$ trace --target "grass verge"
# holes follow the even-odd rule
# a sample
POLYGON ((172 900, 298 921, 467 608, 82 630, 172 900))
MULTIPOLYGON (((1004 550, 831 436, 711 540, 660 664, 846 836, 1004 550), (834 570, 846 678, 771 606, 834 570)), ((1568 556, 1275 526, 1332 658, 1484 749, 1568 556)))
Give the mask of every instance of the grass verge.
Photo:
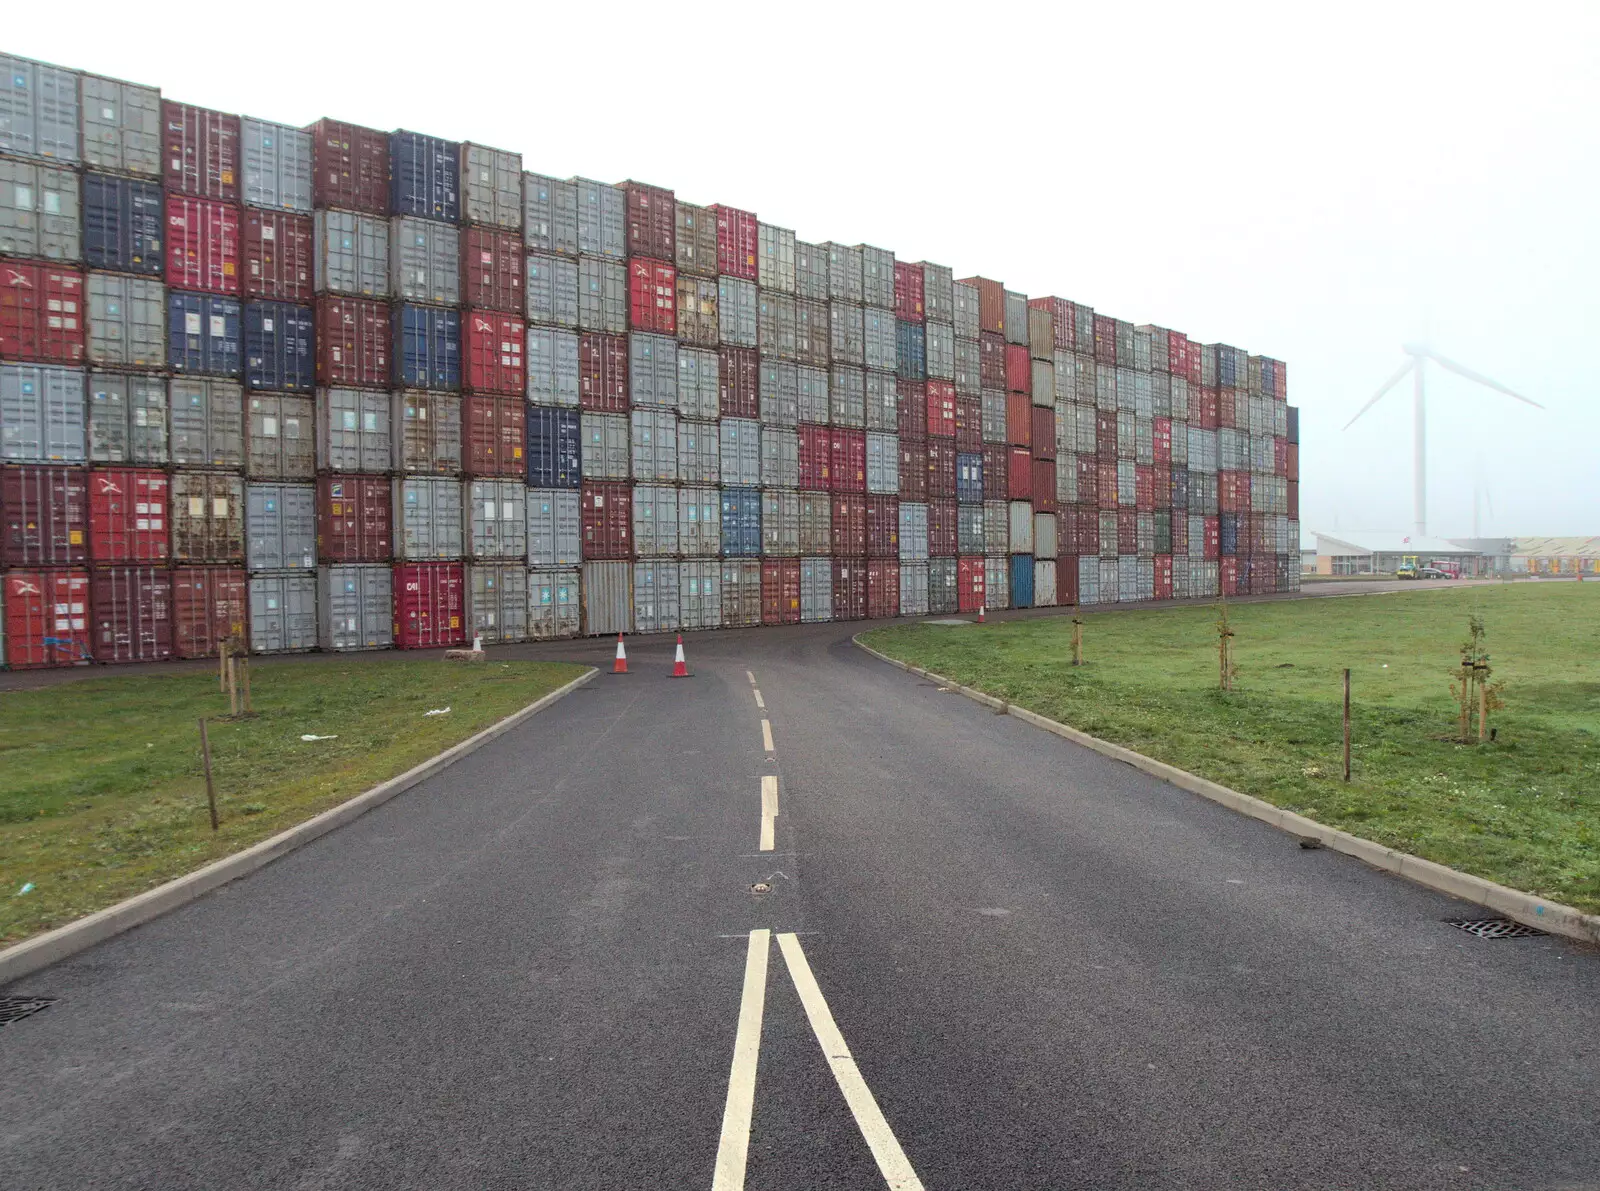
POLYGON ((882 652, 1356 835, 1544 897, 1600 913, 1600 587, 1599 583, 1477 587, 1355 597, 1230 605, 1238 688, 1226 694, 1219 689, 1215 607, 1084 613, 1085 666, 1071 666, 1071 617, 1016 621, 975 628, 911 625, 869 632, 862 639, 882 652), (1471 614, 1484 616, 1495 681, 1504 681, 1505 708, 1491 716, 1496 743, 1464 746, 1453 741, 1457 707, 1448 692, 1471 614), (1348 785, 1341 780, 1341 670, 1352 668, 1354 776, 1348 785))
POLYGON ((398 658, 252 663, 253 718, 230 722, 214 671, 96 678, 0 695, 0 945, 13 943, 141 892, 286 829, 418 764, 579 676, 582 666, 526 662, 447 665, 436 659, 398 658), (197 721, 207 715, 222 829, 212 833, 207 812, 197 721), (450 714, 427 716, 424 711, 446 707, 450 714), (334 738, 303 741, 302 734, 334 738))

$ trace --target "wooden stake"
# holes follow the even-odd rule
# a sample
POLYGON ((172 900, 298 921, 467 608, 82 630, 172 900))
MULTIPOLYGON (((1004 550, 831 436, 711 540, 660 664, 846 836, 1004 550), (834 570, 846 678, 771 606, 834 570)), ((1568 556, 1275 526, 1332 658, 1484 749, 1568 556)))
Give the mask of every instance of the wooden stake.
POLYGON ((202 716, 199 720, 200 736, 202 748, 204 772, 211 827, 214 832, 219 829, 219 822, 215 792, 213 781, 206 719, 202 716))
POLYGON ((1351 671, 1347 667, 1343 672, 1343 780, 1348 783, 1351 775, 1351 706, 1350 702, 1351 680, 1351 671))
POLYGON ((227 684, 227 668, 229 652, 229 641, 225 637, 220 644, 219 649, 219 690, 226 692, 227 684))
POLYGON ((243 678, 242 683, 243 692, 242 701, 242 712, 247 715, 253 714, 250 680, 250 664, 248 655, 242 655, 239 661, 242 671, 243 678))
POLYGON ((230 716, 238 717, 240 709, 238 673, 238 660, 237 656, 230 654, 228 661, 228 688, 230 704, 230 716))
POLYGON ((1072 665, 1077 666, 1083 665, 1082 640, 1082 623, 1081 618, 1075 616, 1073 620, 1073 633, 1072 640, 1073 658, 1072 665))
POLYGON ((1481 745, 1486 742, 1488 729, 1487 724, 1489 705, 1487 682, 1480 680, 1478 687, 1479 716, 1478 733, 1478 741, 1481 745))

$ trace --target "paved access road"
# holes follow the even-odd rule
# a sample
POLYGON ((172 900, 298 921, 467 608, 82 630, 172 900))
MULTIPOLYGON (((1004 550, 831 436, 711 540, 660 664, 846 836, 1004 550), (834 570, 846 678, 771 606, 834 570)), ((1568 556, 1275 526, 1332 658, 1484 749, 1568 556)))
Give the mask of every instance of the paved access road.
MULTIPOLYGON (((690 680, 669 680, 670 645, 636 642, 628 677, 604 676, 427 783, 248 879, 5 990, 60 997, 43 1013, 0 1029, 0 1187, 36 1188, 817 1189, 1557 1189, 1600 1189, 1600 953, 1556 939, 1484 942, 1441 923, 1472 910, 1291 838, 868 658, 848 644, 853 625, 694 637, 690 680)), ((610 642, 565 645, 568 656, 609 663, 610 642)))

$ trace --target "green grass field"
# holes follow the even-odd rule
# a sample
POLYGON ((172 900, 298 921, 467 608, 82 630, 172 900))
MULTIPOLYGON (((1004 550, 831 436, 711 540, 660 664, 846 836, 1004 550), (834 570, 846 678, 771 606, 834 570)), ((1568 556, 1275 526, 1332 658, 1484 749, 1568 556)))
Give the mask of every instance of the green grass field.
POLYGON ((229 708, 214 671, 99 677, 0 695, 0 943, 10 943, 112 904, 283 830, 419 763, 580 675, 579 666, 523 662, 466 665, 396 657, 304 662, 255 662, 252 667, 253 718, 208 725, 222 829, 210 830, 198 740, 198 718, 224 716, 229 708), (448 715, 424 716, 425 710, 449 706, 448 715), (307 743, 302 734, 337 737, 307 743))
POLYGON ((913 625, 870 632, 862 639, 885 653, 1354 834, 1542 896, 1600 912, 1600 582, 1477 587, 1229 606, 1239 675, 1235 692, 1219 691, 1215 607, 1084 614, 1085 666, 1071 666, 1069 615, 971 627, 913 625), (1490 716, 1499 737, 1494 744, 1463 746, 1453 741, 1457 709, 1449 690, 1471 613, 1484 617, 1495 680, 1504 682, 1504 709, 1490 716), (1352 669, 1354 741, 1352 782, 1341 781, 1341 670, 1352 669))

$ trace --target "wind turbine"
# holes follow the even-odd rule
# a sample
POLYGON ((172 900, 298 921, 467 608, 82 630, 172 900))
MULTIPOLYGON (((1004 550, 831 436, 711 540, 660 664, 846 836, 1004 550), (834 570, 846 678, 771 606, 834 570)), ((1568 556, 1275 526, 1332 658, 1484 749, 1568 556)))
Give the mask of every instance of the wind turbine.
POLYGON ((1426 446, 1425 365, 1429 360, 1450 372, 1538 409, 1545 407, 1498 383, 1434 352, 1427 347, 1415 344, 1405 344, 1402 349, 1410 359, 1394 373, 1346 425, 1346 430, 1409 374, 1413 374, 1413 413, 1414 427, 1413 494, 1416 537, 1426 537, 1426 446))

